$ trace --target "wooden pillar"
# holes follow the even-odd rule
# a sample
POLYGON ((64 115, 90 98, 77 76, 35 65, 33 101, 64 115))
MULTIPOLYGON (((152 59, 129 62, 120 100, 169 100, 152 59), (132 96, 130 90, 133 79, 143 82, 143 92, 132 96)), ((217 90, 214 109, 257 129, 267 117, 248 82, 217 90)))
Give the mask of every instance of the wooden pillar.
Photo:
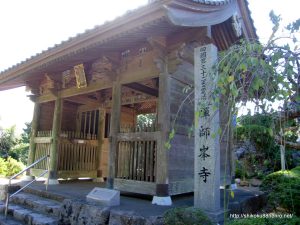
POLYGON ((98 131, 98 139, 97 156, 96 163, 97 173, 97 177, 96 181, 99 182, 103 182, 103 176, 101 168, 102 150, 103 143, 104 131, 105 112, 103 109, 99 109, 99 114, 98 131), (98 179, 99 178, 101 179, 98 179))
POLYGON ((50 165, 49 180, 49 184, 58 184, 57 180, 58 176, 57 172, 58 156, 59 142, 59 138, 61 129, 62 111, 63 105, 63 101, 59 96, 55 101, 55 105, 54 112, 52 128, 52 142, 50 152, 50 165))
POLYGON ((168 140, 170 129, 170 78, 168 73, 167 64, 167 58, 166 56, 162 63, 162 70, 159 76, 159 86, 158 109, 158 123, 161 130, 161 137, 157 144, 157 155, 156 190, 156 195, 160 197, 164 197, 169 196, 168 189, 168 151, 165 146, 165 144, 168 140))
POLYGON ((119 80, 117 77, 117 80, 113 83, 112 92, 112 106, 111 113, 110 130, 110 134, 109 161, 108 172, 107 187, 111 189, 113 189, 114 185, 115 172, 117 148, 118 148, 117 137, 118 132, 119 134, 120 128, 121 106, 121 92, 122 94, 121 85, 119 80))
MULTIPOLYGON (((39 103, 35 103, 34 108, 33 117, 31 125, 31 129, 30 144, 28 159, 27 163, 29 167, 35 160, 36 142, 35 144, 34 140, 37 135, 38 125, 40 110, 40 105, 39 103)), ((27 174, 29 176, 30 176, 30 172, 28 169, 27 174)))

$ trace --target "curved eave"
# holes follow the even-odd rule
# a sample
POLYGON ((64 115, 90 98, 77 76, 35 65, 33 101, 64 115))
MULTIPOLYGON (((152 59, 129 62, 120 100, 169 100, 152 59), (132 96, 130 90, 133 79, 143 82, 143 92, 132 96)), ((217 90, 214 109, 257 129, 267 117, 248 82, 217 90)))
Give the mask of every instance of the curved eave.
POLYGON ((241 15, 243 20, 244 26, 244 33, 246 38, 252 40, 258 40, 258 37, 256 32, 256 28, 254 27, 254 23, 252 18, 251 16, 251 12, 248 5, 249 5, 248 0, 238 0, 238 3, 241 15))

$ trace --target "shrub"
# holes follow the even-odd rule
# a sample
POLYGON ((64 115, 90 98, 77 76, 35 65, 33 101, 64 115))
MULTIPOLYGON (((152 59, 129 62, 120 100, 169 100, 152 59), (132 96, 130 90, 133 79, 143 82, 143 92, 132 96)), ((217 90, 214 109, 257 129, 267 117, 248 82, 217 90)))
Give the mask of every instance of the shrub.
POLYGON ((280 206, 290 212, 292 212, 299 216, 300 214, 300 167, 296 167, 290 171, 281 171, 275 172, 269 175, 263 180, 261 188, 262 190, 267 192, 268 196, 268 204, 273 207, 276 208, 280 206))
POLYGON ((24 167, 23 163, 19 162, 16 160, 10 157, 9 156, 7 160, 0 158, 0 175, 5 176, 12 176, 16 174, 21 171, 24 167))
POLYGON ((293 218, 257 218, 239 219, 233 220, 228 223, 225 224, 229 225, 299 225, 300 223, 300 218, 298 217, 293 216, 293 218))
POLYGON ((177 208, 174 208, 169 210, 165 212, 163 219, 164 219, 164 224, 167 225, 211 225, 213 224, 211 220, 199 209, 194 208, 190 207, 184 208, 185 207, 181 207, 177 208))
POLYGON ((0 176, 6 176, 7 170, 7 165, 5 160, 4 159, 0 157, 0 176))

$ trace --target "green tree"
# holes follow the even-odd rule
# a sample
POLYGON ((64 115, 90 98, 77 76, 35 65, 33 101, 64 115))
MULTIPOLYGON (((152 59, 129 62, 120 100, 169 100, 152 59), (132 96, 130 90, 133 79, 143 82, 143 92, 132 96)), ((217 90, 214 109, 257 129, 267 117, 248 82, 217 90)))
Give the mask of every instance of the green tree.
POLYGON ((280 24, 281 20, 280 16, 275 15, 273 11, 270 11, 270 18, 273 24, 273 31, 267 43, 263 44, 256 40, 241 40, 239 44, 234 45, 227 50, 221 53, 219 60, 214 69, 213 74, 219 74, 216 78, 216 87, 213 95, 215 100, 216 106, 219 102, 219 96, 222 95, 226 96, 228 100, 228 105, 233 106, 232 115, 236 114, 238 109, 234 106, 241 102, 245 103, 249 101, 256 103, 256 107, 263 112, 274 112, 273 105, 275 103, 282 102, 282 107, 275 113, 273 113, 276 125, 275 130, 275 140, 279 143, 295 148, 300 148, 299 144, 285 140, 284 135, 291 121, 300 116, 300 57, 299 42, 297 38, 299 35, 300 19, 284 27, 284 35, 277 35, 281 29, 280 24))
POLYGON ((9 153, 10 156, 17 160, 23 162, 21 163, 26 164, 27 162, 28 155, 30 144, 31 125, 31 123, 25 123, 25 128, 23 128, 23 132, 21 133, 21 137, 12 148, 10 152, 9 153))
POLYGON ((11 148, 16 145, 17 141, 17 139, 15 133, 15 126, 13 126, 7 129, 4 129, 0 128, 0 157, 7 159, 9 155, 11 148))

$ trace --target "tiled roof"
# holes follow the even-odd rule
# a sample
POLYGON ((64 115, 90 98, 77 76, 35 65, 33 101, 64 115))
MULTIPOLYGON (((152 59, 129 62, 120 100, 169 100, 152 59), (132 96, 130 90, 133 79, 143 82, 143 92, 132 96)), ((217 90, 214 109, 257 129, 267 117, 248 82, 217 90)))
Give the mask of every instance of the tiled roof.
MULTIPOLYGON (((127 11, 126 13, 118 17, 111 21, 107 21, 105 22, 101 25, 96 25, 94 28, 86 30, 82 33, 79 33, 73 37, 71 37, 67 40, 53 46, 22 61, 0 72, 0 80, 6 76, 10 71, 39 57, 45 54, 45 55, 49 53, 54 52, 58 49, 65 46, 70 43, 71 45, 71 43, 89 36, 90 35, 95 34, 109 26, 115 22, 124 20, 125 18, 126 17, 138 12, 138 11, 146 8, 154 4, 165 1, 166 0, 152 0, 154 1, 149 1, 149 3, 136 9, 127 11)), ((220 5, 227 4, 233 1, 234 0, 188 0, 195 3, 197 3, 211 5, 220 5)))
POLYGON ((144 8, 153 3, 148 3, 148 4, 137 8, 132 10, 129 10, 122 15, 120 16, 118 16, 114 19, 110 21, 106 21, 102 24, 94 26, 94 28, 88 29, 87 29, 81 33, 77 33, 75 36, 71 37, 70 37, 66 40, 54 45, 55 46, 49 47, 49 48, 38 53, 20 62, 2 71, 0 71, 0 78, 1 80, 1 75, 15 68, 16 67, 26 63, 27 62, 47 52, 53 51, 57 48, 68 43, 69 43, 78 38, 89 35, 91 33, 96 32, 113 23, 118 20, 120 20, 125 17, 133 13, 134 13, 142 8, 144 8))

